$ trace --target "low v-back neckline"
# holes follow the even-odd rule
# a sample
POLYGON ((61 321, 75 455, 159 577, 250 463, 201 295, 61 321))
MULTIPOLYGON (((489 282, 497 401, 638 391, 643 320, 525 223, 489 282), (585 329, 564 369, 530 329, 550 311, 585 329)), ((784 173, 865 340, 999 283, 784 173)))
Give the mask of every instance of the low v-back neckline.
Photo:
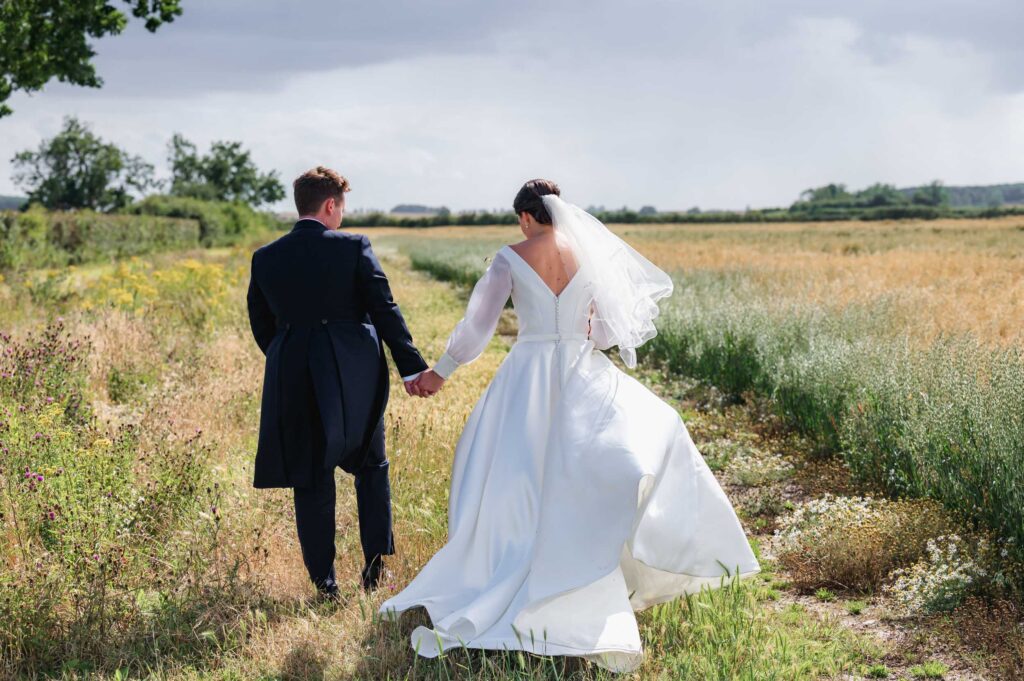
POLYGON ((563 288, 557 293, 552 289, 532 265, 514 249, 509 244, 504 247, 514 254, 536 278, 542 286, 546 289, 556 298, 560 298, 576 279, 579 272, 579 268, 569 279, 563 288))

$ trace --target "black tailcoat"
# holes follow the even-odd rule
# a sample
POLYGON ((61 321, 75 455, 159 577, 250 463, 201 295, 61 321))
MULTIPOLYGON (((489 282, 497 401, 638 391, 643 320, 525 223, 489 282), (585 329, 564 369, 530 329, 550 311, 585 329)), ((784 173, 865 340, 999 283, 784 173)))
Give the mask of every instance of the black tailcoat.
POLYGON ((253 487, 310 487, 315 464, 331 472, 336 464, 351 474, 360 470, 375 429, 379 429, 388 397, 388 369, 382 345, 387 344, 401 376, 410 376, 428 367, 414 345, 399 308, 393 300, 388 282, 366 236, 331 230, 314 220, 299 220, 289 233, 254 252, 247 299, 251 330, 266 359, 259 433, 253 487))

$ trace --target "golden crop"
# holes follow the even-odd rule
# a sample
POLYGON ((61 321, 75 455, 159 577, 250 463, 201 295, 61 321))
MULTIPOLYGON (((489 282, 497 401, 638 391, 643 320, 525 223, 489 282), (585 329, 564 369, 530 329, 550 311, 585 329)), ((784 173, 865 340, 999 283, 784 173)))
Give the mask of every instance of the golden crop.
MULTIPOLYGON (((1012 217, 988 220, 959 220, 745 224, 611 225, 612 229, 654 262, 671 273, 733 272, 747 280, 767 299, 779 303, 800 301, 834 308, 884 299, 891 305, 908 335, 927 342, 940 332, 974 332, 983 342, 994 345, 1023 342, 1024 335, 1024 217, 1012 217)), ((517 227, 456 227, 416 230, 417 240, 504 240, 511 243, 523 238, 517 227)), ((364 230, 373 236, 406 236, 410 230, 383 228, 364 230)))

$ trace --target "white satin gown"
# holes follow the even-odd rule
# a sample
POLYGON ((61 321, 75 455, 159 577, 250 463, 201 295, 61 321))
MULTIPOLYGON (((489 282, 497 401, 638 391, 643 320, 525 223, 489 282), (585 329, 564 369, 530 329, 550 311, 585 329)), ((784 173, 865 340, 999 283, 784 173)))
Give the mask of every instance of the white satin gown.
POLYGON ((382 604, 379 611, 389 618, 415 606, 425 606, 434 628, 417 627, 411 641, 418 654, 431 658, 452 647, 522 650, 539 654, 583 656, 613 671, 631 671, 641 663, 642 645, 634 612, 720 582, 724 575, 752 575, 760 569, 732 506, 697 449, 677 412, 636 380, 618 369, 598 348, 606 347, 598 324, 588 332, 591 305, 599 306, 578 272, 556 296, 531 266, 507 245, 499 250, 474 288, 463 320, 457 325, 435 370, 444 376, 480 355, 493 335, 501 312, 510 294, 519 323, 518 338, 471 413, 455 450, 448 508, 448 541, 404 589, 382 604))

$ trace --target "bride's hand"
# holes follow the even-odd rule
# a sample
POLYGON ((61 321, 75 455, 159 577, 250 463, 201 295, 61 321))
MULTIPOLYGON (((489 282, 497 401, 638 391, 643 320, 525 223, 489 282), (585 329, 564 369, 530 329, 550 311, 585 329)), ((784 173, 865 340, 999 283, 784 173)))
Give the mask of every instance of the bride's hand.
POLYGON ((423 397, 431 396, 440 390, 446 380, 443 378, 432 369, 428 369, 421 374, 416 380, 416 385, 419 395, 423 397))

